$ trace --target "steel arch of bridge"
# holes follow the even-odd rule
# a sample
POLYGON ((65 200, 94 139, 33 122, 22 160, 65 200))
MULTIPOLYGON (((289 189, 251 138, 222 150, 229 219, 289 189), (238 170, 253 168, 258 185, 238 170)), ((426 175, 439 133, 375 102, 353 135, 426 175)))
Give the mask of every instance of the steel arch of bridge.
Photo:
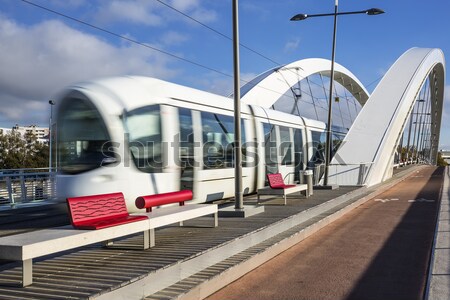
MULTIPOLYGON (((432 140, 430 150, 432 163, 436 162, 437 156, 444 94, 445 74, 445 60, 441 49, 413 48, 404 53, 392 66, 379 83, 371 96, 359 80, 348 70, 339 64, 335 65, 335 80, 345 87, 363 107, 331 162, 329 182, 346 185, 356 183, 371 186, 392 177, 394 155, 407 121, 413 110, 416 98, 427 78, 429 78, 431 97, 431 134, 432 140), (360 166, 366 166, 362 172, 360 166)), ((331 61, 323 59, 312 58, 297 61, 281 67, 272 69, 258 76, 244 86, 241 91, 243 103, 258 105, 269 109, 279 98, 301 80, 314 74, 330 75, 331 61)))
MULTIPOLYGON (((258 76, 242 87, 241 92, 241 102, 248 104, 257 105, 262 107, 269 108, 283 95, 290 89, 298 84, 298 82, 309 76, 319 73, 324 76, 330 77, 330 73, 331 61, 325 59, 315 58, 310 58, 301 60, 276 68, 270 70, 258 76)), ((363 107, 369 97, 369 93, 355 75, 351 73, 348 69, 335 62, 335 81, 339 83, 349 91, 363 107)))
POLYGON ((346 178, 350 178, 349 173, 356 172, 360 174, 361 170, 355 170, 354 166, 360 164, 367 164, 367 168, 364 172, 364 184, 368 186, 374 185, 392 177, 394 155, 409 117, 413 111, 417 97, 425 82, 429 79, 431 103, 431 136, 430 157, 431 163, 435 164, 437 158, 444 92, 445 78, 445 61, 443 53, 440 49, 418 48, 412 48, 405 52, 391 67, 377 86, 353 123, 341 146, 336 153, 331 163, 330 174, 330 182, 341 184, 346 184, 346 178))

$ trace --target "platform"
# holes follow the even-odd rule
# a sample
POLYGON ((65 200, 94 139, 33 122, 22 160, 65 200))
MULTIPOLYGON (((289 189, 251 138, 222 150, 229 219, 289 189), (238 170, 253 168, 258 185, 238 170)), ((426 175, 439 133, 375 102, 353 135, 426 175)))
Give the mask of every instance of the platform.
MULTIPOLYGON (((132 245, 140 243, 141 236, 132 236, 124 240, 114 249, 103 249, 100 244, 81 248, 36 260, 34 271, 35 276, 33 285, 25 288, 10 286, 11 282, 19 280, 21 273, 20 267, 15 263, 2 264, 0 271, 0 294, 7 299, 46 299, 50 298, 101 299, 186 299, 203 298, 315 232, 360 204, 399 182, 419 166, 399 171, 391 180, 369 189, 362 187, 341 187, 336 190, 318 190, 309 198, 297 195, 288 196, 288 204, 284 206, 282 196, 265 202, 265 212, 245 219, 237 218, 221 218, 217 228, 210 228, 211 220, 207 217, 185 222, 185 227, 169 226, 155 232, 158 243, 154 248, 144 251, 130 249, 132 245)), ((256 204, 256 195, 244 198, 245 204, 256 204)))

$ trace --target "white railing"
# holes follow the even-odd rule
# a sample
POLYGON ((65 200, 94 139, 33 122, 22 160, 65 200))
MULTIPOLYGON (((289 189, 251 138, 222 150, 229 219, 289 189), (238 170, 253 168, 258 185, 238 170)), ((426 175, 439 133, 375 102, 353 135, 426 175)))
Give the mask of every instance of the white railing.
POLYGON ((47 168, 35 168, 33 169, 16 169, 0 170, 0 205, 9 205, 13 206, 20 203, 28 203, 36 201, 40 201, 54 198, 55 194, 55 176, 56 172, 47 168))

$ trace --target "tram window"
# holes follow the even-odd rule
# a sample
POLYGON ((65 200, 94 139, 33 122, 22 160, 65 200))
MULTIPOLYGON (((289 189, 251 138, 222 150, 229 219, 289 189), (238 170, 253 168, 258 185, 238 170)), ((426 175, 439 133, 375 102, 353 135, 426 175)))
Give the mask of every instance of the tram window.
POLYGON ((183 170, 188 169, 192 169, 194 165, 194 138, 192 116, 192 111, 188 109, 184 108, 178 108, 179 114, 180 129, 179 146, 179 151, 181 167, 183 170))
POLYGON ((126 113, 124 120, 126 129, 129 136, 129 148, 136 167, 141 171, 147 173, 162 172, 162 152, 161 129, 160 110, 159 105, 154 105, 152 106, 142 107, 126 113))
MULTIPOLYGON (((230 168, 234 167, 233 147, 234 137, 234 117, 206 112, 201 112, 202 129, 203 137, 203 161, 205 169, 224 168, 230 168)), ((245 141, 245 130, 241 130, 241 141, 245 141)), ((245 145, 243 142, 242 151, 245 154, 245 145)), ((241 127, 244 128, 243 123, 241 120, 241 127)))
POLYGON ((286 127, 280 126, 280 153, 282 158, 281 163, 282 161, 282 165, 292 165, 293 162, 292 157, 292 140, 290 134, 290 129, 286 127))
POLYGON ((108 132, 100 114, 93 104, 84 99, 74 98, 68 98, 63 101, 57 119, 58 129, 58 147, 60 170, 63 174, 77 174, 91 170, 117 162, 117 158, 115 153, 111 151, 111 140, 108 132))
POLYGON ((324 160, 325 155, 324 150, 325 152, 325 143, 326 137, 325 132, 323 132, 311 131, 312 139, 313 155, 311 159, 313 166, 319 165, 324 163, 325 159, 324 160))
POLYGON ((275 173, 278 171, 277 164, 277 155, 276 134, 276 130, 278 126, 272 125, 267 123, 263 123, 264 139, 265 159, 266 173, 275 173))
POLYGON ((300 129, 294 129, 294 153, 295 169, 294 180, 297 181, 299 180, 299 172, 304 169, 303 168, 303 147, 302 130, 300 129))
POLYGON ((331 157, 334 157, 334 155, 340 146, 346 134, 334 133, 332 135, 332 146, 331 157))

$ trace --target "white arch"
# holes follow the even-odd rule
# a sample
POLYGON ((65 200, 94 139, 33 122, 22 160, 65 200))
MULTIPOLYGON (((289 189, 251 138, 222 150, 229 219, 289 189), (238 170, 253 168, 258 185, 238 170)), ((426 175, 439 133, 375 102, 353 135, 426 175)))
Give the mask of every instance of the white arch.
MULTIPOLYGON (((271 107, 286 91, 297 84, 301 80, 311 75, 320 73, 325 76, 330 76, 330 71, 331 61, 325 59, 315 58, 310 58, 297 61, 284 66, 272 69, 261 74, 241 88, 241 100, 243 103, 261 106, 267 108, 271 107)), ((369 96, 368 92, 359 80, 347 69, 341 65, 336 63, 335 66, 335 80, 345 87, 357 100, 363 107, 369 96)))
POLYGON ((411 113, 418 95, 425 81, 429 77, 431 96, 431 110, 432 124, 431 133, 434 138, 431 146, 432 162, 436 161, 441 120, 444 90, 445 74, 445 62, 443 52, 439 49, 413 48, 406 52, 398 59, 384 76, 355 120, 341 146, 336 153, 331 163, 329 183, 345 184, 344 178, 351 178, 350 173, 359 173, 358 169, 350 167, 351 164, 370 163, 365 182, 366 186, 371 186, 392 177, 394 152, 405 126, 406 121, 411 113), (345 164, 348 166, 338 166, 338 164, 345 164))

